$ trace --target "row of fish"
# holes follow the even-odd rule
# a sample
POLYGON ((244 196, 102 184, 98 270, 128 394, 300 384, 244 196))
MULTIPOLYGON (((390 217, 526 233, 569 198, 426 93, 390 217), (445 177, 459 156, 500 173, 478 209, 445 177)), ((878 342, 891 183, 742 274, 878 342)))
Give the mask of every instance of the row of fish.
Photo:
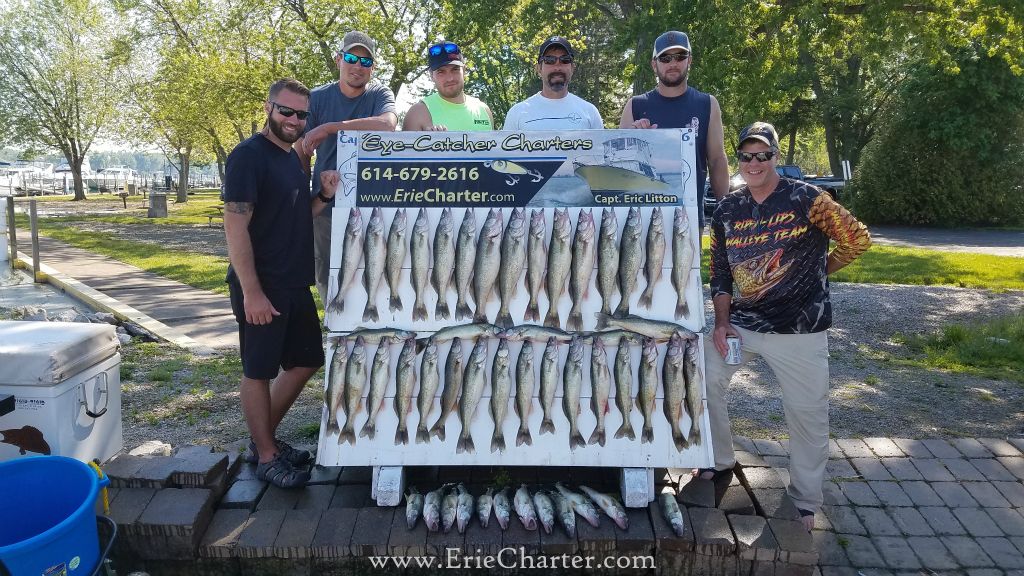
POLYGON ((446 423, 452 413, 457 413, 462 425, 455 451, 475 453, 475 445, 470 429, 488 381, 486 365, 490 337, 499 338, 490 373, 490 416, 494 424, 490 452, 502 452, 507 448, 503 428, 510 396, 520 423, 515 445, 532 445, 533 437, 528 424, 537 383, 543 416, 538 433, 555 433, 554 415, 556 393, 561 375, 563 412, 569 423, 569 448, 607 444, 605 424, 612 397, 623 419, 613 437, 637 439, 630 417, 635 404, 643 417, 641 443, 654 442, 654 414, 659 384, 663 389, 663 408, 678 452, 701 442, 699 424, 703 411, 697 335, 675 324, 633 317, 617 318, 600 314, 600 320, 613 330, 574 335, 554 328, 530 325, 501 329, 489 324, 469 324, 441 329, 428 339, 416 340, 414 332, 391 329, 360 330, 339 341, 332 359, 324 400, 328 410, 327 434, 338 434, 337 443, 356 443, 355 421, 362 408, 369 363, 369 390, 365 393, 367 417, 358 436, 373 439, 390 378, 391 343, 405 341, 396 364, 394 407, 398 420, 394 445, 409 444, 408 417, 413 407, 417 384, 420 388, 415 400, 419 416, 415 443, 428 443, 433 435, 444 442, 446 423), (591 344, 591 408, 597 423, 586 442, 578 426, 584 375, 584 353, 588 340, 591 344), (518 340, 546 342, 537 376, 534 345, 523 345, 513 368, 509 342, 518 340), (632 396, 633 383, 631 349, 634 344, 642 346, 636 398, 632 396), (441 380, 438 343, 451 341, 441 380), (428 427, 435 397, 442 384, 439 417, 428 427), (657 341, 668 341, 659 379, 657 341), (379 342, 372 364, 368 362, 366 342, 379 342), (476 340, 468 359, 463 354, 462 338, 476 340), (569 344, 567 359, 559 370, 559 347, 565 343, 569 344), (619 344, 613 362, 609 362, 605 345, 619 344), (685 433, 680 424, 684 413, 690 417, 691 427, 685 433), (338 422, 339 411, 347 417, 343 426, 338 422), (415 357, 423 350, 417 374, 415 357), (347 339, 356 338, 350 352, 347 347, 347 339))
MULTIPOLYGON (((643 238, 640 208, 630 208, 620 239, 615 211, 605 207, 598 231, 592 209, 579 211, 574 233, 571 226, 568 208, 554 211, 551 235, 546 245, 547 225, 544 210, 532 210, 528 223, 525 208, 514 208, 505 226, 501 209, 491 208, 478 234, 474 209, 467 209, 457 232, 450 207, 443 209, 431 243, 427 210, 421 207, 408 238, 406 209, 397 209, 386 235, 382 210, 374 207, 364 232, 360 209, 351 208, 342 244, 343 252, 337 278, 337 290, 326 307, 329 312, 341 313, 359 268, 363 266, 363 284, 368 296, 362 317, 363 321, 379 321, 376 296, 383 280, 389 288, 389 307, 393 313, 404 308, 399 289, 407 251, 411 262, 410 277, 415 296, 412 311, 413 321, 428 319, 425 297, 428 281, 438 296, 434 316, 438 319, 449 319, 448 290, 453 286, 457 295, 454 319, 488 323, 487 304, 495 290, 501 303, 493 324, 504 328, 514 325, 509 308, 524 274, 529 300, 524 316, 525 321, 540 321, 539 296, 545 289, 549 305, 542 324, 560 329, 558 303, 567 285, 572 304, 566 324, 569 330, 582 330, 582 307, 596 266, 602 314, 623 318, 630 314, 630 300, 636 289, 641 268, 647 283, 637 305, 650 310, 656 284, 661 277, 666 250, 666 232, 661 208, 652 209, 647 235, 643 238), (621 296, 614 310, 611 303, 616 296, 621 296), (470 310, 469 299, 473 299, 475 310, 470 310)), ((675 319, 689 316, 686 294, 697 249, 684 207, 677 207, 673 216, 671 281, 677 297, 675 319)))

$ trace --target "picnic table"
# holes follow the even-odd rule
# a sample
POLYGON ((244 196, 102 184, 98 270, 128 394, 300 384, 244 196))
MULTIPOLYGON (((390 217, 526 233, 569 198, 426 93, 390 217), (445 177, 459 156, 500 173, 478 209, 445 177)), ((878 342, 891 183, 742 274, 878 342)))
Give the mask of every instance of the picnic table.
POLYGON ((214 219, 220 219, 223 225, 223 217, 224 205, 220 204, 212 207, 204 214, 208 219, 208 226, 212 227, 214 219))

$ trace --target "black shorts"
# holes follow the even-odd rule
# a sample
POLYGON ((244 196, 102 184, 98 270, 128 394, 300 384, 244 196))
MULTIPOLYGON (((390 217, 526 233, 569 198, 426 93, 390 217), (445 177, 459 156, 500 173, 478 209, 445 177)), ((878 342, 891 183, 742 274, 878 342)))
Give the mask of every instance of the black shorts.
POLYGON ((280 315, 273 318, 270 324, 254 325, 246 322, 241 285, 228 281, 232 310, 239 324, 239 340, 243 374, 249 379, 268 380, 275 378, 281 369, 287 370, 296 367, 318 368, 324 364, 324 355, 319 318, 311 292, 308 287, 280 289, 264 288, 265 294, 280 315))

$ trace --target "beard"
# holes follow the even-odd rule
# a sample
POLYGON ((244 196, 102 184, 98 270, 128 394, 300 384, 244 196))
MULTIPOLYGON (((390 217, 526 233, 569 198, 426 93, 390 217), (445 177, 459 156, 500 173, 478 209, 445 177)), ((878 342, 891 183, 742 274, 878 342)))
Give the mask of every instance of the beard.
POLYGON ((459 97, 463 92, 464 88, 464 84, 458 84, 451 86, 438 86, 437 91, 444 97, 449 99, 453 99, 459 97))
POLYGON ((561 92, 565 90, 568 83, 566 75, 560 72, 556 72, 548 75, 547 80, 548 87, 553 91, 557 92, 561 92))
POLYGON ((302 130, 297 128, 294 134, 286 133, 283 125, 275 120, 272 116, 268 116, 267 121, 269 127, 272 133, 278 138, 284 142, 291 144, 298 140, 302 135, 302 130))
POLYGON ((657 75, 659 83, 667 87, 673 88, 681 85, 688 80, 688 69, 681 72, 676 79, 672 80, 668 79, 665 75, 659 73, 657 75))

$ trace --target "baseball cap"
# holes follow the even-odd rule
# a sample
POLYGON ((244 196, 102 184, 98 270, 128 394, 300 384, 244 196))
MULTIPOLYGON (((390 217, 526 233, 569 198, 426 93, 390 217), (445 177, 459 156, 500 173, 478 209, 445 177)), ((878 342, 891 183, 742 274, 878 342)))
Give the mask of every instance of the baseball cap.
POLYGON ((543 56, 547 51, 549 49, 554 46, 561 46, 571 57, 572 55, 575 59, 576 53, 569 41, 565 37, 559 36, 551 36, 540 45, 538 57, 543 56))
POLYGON ((739 131, 739 145, 742 145, 746 140, 755 139, 760 141, 772 147, 779 148, 777 132, 774 127, 769 123, 757 121, 739 131))
POLYGON ((376 59, 376 43, 370 36, 363 32, 359 31, 350 31, 343 36, 342 47, 342 51, 346 52, 350 51, 353 47, 361 46, 369 52, 371 58, 376 59))
POLYGON ((465 67, 464 58, 458 45, 449 41, 440 41, 430 46, 427 51, 427 60, 430 71, 434 71, 446 65, 452 64, 465 67))
POLYGON ((691 52, 690 42, 686 33, 675 31, 669 31, 662 34, 655 40, 652 58, 656 58, 665 52, 671 49, 683 49, 687 54, 691 52))

